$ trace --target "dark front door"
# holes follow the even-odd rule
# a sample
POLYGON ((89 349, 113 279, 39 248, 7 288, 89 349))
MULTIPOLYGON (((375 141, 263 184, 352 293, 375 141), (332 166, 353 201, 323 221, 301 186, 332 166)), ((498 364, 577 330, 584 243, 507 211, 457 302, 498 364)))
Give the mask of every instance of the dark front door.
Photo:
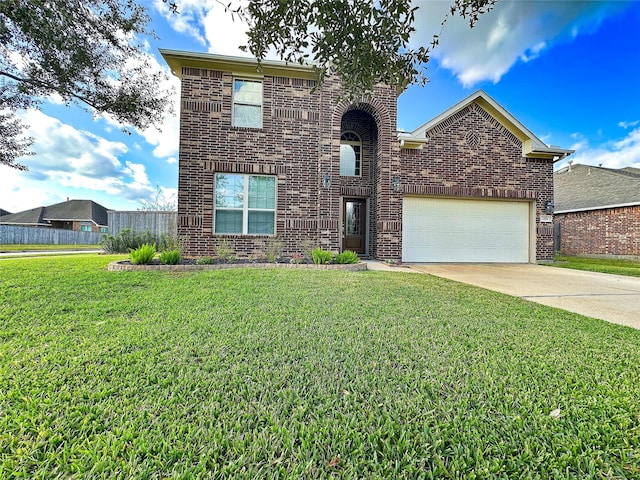
POLYGON ((343 233, 342 250, 350 250, 359 254, 365 254, 366 244, 366 199, 344 199, 343 208, 343 233))

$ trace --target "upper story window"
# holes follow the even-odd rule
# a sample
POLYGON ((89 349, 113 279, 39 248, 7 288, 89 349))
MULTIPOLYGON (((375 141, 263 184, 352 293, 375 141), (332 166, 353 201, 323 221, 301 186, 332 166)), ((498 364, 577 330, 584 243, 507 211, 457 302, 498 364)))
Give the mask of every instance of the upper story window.
POLYGON ((340 154, 340 176, 361 176, 361 151, 362 143, 360 137, 354 132, 347 131, 341 135, 340 154))
POLYGON ((262 81, 241 79, 234 79, 233 98, 233 126, 237 127, 258 128, 262 128, 262 106, 263 86, 262 81))
POLYGON ((215 175, 215 207, 214 232, 218 234, 252 234, 273 235, 275 231, 276 187, 276 176, 270 176, 221 173, 215 175))

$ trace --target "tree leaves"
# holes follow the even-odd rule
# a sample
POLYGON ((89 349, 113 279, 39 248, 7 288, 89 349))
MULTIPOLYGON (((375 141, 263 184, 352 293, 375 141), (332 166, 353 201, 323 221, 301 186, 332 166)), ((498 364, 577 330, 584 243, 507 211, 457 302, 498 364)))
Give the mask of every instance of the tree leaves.
MULTIPOLYGON (((295 63, 312 63, 318 66, 321 81, 329 74, 341 77, 344 97, 351 99, 372 92, 377 82, 403 89, 411 83, 427 83, 426 68, 432 49, 438 45, 438 35, 434 35, 432 42, 428 46, 410 47, 410 36, 415 30, 414 26, 416 7, 412 6, 411 0, 384 0, 373 2, 369 0, 293 0, 289 1, 255 0, 240 12, 250 25, 249 38, 247 49, 261 61, 272 47, 284 61, 295 63)), ((457 14, 469 19, 470 26, 474 25, 480 15, 491 9, 496 0, 455 0, 451 8, 451 15, 457 14)))
MULTIPOLYGON (((154 34, 147 29, 149 18, 144 7, 131 0, 68 0, 64 2, 51 2, 12 0, 3 0, 0 4, 0 109, 15 110, 38 107, 44 97, 56 94, 67 104, 78 104, 94 114, 108 114, 121 123, 142 129, 161 123, 163 114, 169 107, 169 100, 173 93, 160 88, 167 76, 153 68, 141 37, 154 34)), ((24 149, 14 149, 12 154, 2 160, 4 164, 14 164, 9 157, 13 155, 13 160, 24 154, 24 149)), ((3 143, 10 141, 9 130, 3 129, 1 135, 3 143)))

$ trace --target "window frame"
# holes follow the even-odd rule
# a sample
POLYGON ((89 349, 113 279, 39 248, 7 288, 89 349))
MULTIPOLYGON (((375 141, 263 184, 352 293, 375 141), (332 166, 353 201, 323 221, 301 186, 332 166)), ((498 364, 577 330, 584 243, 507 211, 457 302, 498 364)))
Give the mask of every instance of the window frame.
POLYGON ((362 178, 362 139, 360 135, 354 131, 350 130, 341 132, 340 145, 341 152, 340 155, 340 177, 355 177, 362 178), (358 147, 356 154, 355 165, 354 164, 355 175, 347 175, 342 173, 342 145, 349 145, 353 147, 356 146, 358 147), (355 136, 359 140, 342 140, 347 135, 351 135, 355 136))
POLYGON ((278 183, 276 175, 253 174, 247 174, 227 172, 217 172, 214 174, 213 197, 213 223, 212 230, 214 235, 231 235, 254 236, 273 236, 277 235, 277 211, 278 183), (242 207, 217 207, 217 188, 219 175, 234 176, 239 176, 243 178, 243 190, 242 207), (273 208, 263 208, 249 207, 250 198, 249 193, 250 177, 272 178, 274 182, 273 208), (242 227, 241 232, 217 232, 216 229, 218 211, 229 211, 242 212, 242 227), (249 212, 267 212, 273 214, 273 233, 249 233, 249 212))
POLYGON ((78 231, 85 232, 91 232, 93 231, 93 227, 91 222, 88 222, 84 221, 80 223, 80 230, 78 231))
POLYGON ((263 128, 264 97, 264 82, 262 78, 253 78, 237 76, 234 76, 232 80, 232 126, 235 128, 240 128, 259 129, 263 128), (236 81, 258 83, 261 85, 261 91, 260 102, 242 101, 236 101, 236 81), (259 126, 236 125, 236 105, 255 107, 260 107, 260 119, 259 126))

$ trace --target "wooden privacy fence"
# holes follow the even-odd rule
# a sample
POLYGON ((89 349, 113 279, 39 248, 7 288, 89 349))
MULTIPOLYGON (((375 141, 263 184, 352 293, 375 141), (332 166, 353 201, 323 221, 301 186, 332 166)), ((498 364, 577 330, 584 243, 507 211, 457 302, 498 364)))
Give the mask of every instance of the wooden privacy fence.
POLYGON ((137 233, 141 233, 147 231, 156 236, 164 234, 173 235, 177 234, 177 212, 173 211, 108 211, 108 218, 109 234, 116 237, 121 231, 127 228, 137 233))
POLYGON ((8 225, 0 225, 0 244, 43 244, 66 245, 80 244, 85 245, 98 245, 102 237, 102 233, 66 230, 62 229, 55 229, 47 227, 31 227, 8 225))

